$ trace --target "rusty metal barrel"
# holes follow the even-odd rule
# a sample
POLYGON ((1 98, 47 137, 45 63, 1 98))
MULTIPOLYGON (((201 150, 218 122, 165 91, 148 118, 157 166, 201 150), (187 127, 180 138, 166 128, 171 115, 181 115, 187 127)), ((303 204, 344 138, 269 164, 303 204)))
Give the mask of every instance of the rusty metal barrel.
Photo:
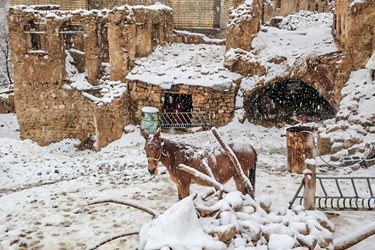
POLYGON ((314 159, 314 142, 313 133, 311 133, 315 131, 315 128, 307 126, 293 126, 295 127, 290 127, 286 129, 287 151, 287 159, 288 171, 297 173, 301 174, 305 167, 305 159, 314 159))

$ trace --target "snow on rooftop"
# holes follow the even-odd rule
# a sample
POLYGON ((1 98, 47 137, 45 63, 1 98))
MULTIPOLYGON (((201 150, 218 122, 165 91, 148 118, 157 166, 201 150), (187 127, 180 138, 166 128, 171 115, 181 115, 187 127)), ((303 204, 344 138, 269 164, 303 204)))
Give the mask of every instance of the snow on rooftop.
POLYGON ((174 44, 161 47, 157 47, 152 54, 144 58, 140 58, 136 60, 136 66, 126 77, 127 80, 136 80, 141 81, 159 86, 168 90, 172 85, 181 84, 186 84, 196 86, 210 87, 219 90, 224 91, 229 89, 233 82, 240 79, 241 75, 232 72, 223 67, 224 63, 225 46, 213 45, 174 44))

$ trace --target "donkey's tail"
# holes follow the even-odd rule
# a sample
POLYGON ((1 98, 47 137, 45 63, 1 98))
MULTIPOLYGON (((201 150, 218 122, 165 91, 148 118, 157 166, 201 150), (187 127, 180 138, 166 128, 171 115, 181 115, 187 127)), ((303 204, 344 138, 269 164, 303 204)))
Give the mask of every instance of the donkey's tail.
POLYGON ((254 149, 255 154, 255 158, 254 163, 251 169, 250 170, 248 178, 249 178, 251 184, 252 184, 254 191, 255 193, 255 189, 256 173, 257 157, 257 155, 254 149))

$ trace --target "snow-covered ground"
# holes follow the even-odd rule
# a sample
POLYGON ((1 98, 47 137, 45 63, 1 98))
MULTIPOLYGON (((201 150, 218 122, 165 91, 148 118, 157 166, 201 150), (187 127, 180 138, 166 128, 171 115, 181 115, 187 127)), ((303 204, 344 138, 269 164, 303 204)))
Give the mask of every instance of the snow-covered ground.
MULTIPOLYGON (((151 178, 147 171, 146 159, 143 151, 144 141, 137 127, 133 133, 127 134, 98 153, 88 151, 78 152, 74 146, 79 141, 65 140, 43 148, 28 140, 21 141, 17 132, 17 122, 14 114, 0 115, 0 171, 1 175, 0 204, 0 246, 4 249, 83 249, 107 237, 121 232, 138 230, 145 223, 151 220, 150 216, 135 209, 113 204, 88 206, 88 203, 98 199, 108 199, 133 200, 162 212, 178 201, 176 188, 165 171, 155 178, 151 178)), ((285 172, 285 128, 278 129, 255 126, 246 122, 242 124, 235 120, 230 124, 217 130, 226 142, 233 140, 247 140, 258 150, 259 158, 257 176, 256 197, 268 196, 274 205, 287 207, 303 176, 285 172)), ((345 235, 375 220, 375 212, 336 212, 338 216, 332 219, 336 227, 335 237, 345 235)), ((210 143, 217 143, 211 131, 192 134, 179 134, 163 133, 162 136, 174 140, 203 146, 210 143)), ((136 249, 138 238, 134 236, 116 240, 101 249, 112 249, 117 247, 123 249, 136 249)), ((352 249, 370 249, 375 242, 374 236, 352 249)), ((374 168, 356 170, 355 175, 374 175, 374 168)), ((201 191, 207 188, 193 186, 193 191, 201 191)), ((234 188, 233 182, 228 185, 234 188)))
MULTIPOLYGON (((144 139, 140 134, 139 127, 133 126, 134 131, 124 135, 119 139, 98 152, 88 151, 77 151, 75 147, 80 141, 69 139, 43 147, 29 140, 21 140, 15 114, 0 114, 0 249, 85 249, 108 237, 124 232, 139 230, 143 225, 152 220, 151 216, 129 207, 113 204, 88 206, 90 202, 100 199, 132 200, 162 212, 178 202, 176 186, 171 181, 166 171, 162 166, 157 177, 151 177, 147 170, 147 163, 144 151, 144 139)), ((256 197, 271 201, 273 205, 286 208, 301 182, 302 175, 286 172, 286 128, 267 128, 237 121, 243 116, 240 108, 231 123, 217 130, 225 142, 237 141, 249 142, 258 151, 256 197)), ((375 220, 375 211, 352 212, 335 212, 329 216, 335 226, 334 238, 345 236, 375 220)), ((218 142, 210 131, 187 134, 170 132, 162 133, 162 137, 199 146, 211 145, 218 142)), ((99 249, 135 249, 138 244, 138 236, 119 238, 99 249)), ((356 171, 326 170, 317 174, 339 175, 348 174, 358 176, 375 176, 375 167, 357 169, 356 171)), ((275 35, 281 34, 287 42, 290 37, 304 37, 312 32, 303 33, 294 30, 290 33, 271 28, 269 32, 275 35)), ((366 101, 358 103, 359 111, 367 116, 372 114, 370 108, 374 95, 368 94, 366 101)), ((375 237, 373 236, 351 249, 374 249, 375 237)), ((363 134, 363 142, 374 142, 373 133, 363 134)), ((327 36, 328 50, 335 49, 332 38, 327 36)), ((192 191, 199 192, 208 189, 193 184, 192 191)), ((306 22, 306 27, 312 26, 313 32, 319 32, 311 22, 306 22)), ((285 26, 295 25, 302 22, 289 21, 285 26)), ((251 85, 252 81, 245 79, 241 85, 251 85)), ((323 27, 322 32, 327 35, 329 31, 323 27)), ((326 23, 327 18, 321 17, 322 23, 326 23)), ((185 235, 185 241, 189 242, 189 235, 185 235)), ((350 186, 344 186, 345 191, 349 191, 350 186)), ((230 182, 228 186, 234 188, 234 184, 230 182)), ((320 47, 314 43, 313 49, 320 47)), ((350 86, 343 91, 350 91, 350 86)), ((298 50, 294 55, 300 55, 298 50)), ((359 87, 353 83, 353 88, 359 87)), ((237 107, 243 106, 239 102, 237 107)), ((310 51, 307 46, 303 48, 310 51)), ((316 126, 321 124, 310 124, 316 126)))

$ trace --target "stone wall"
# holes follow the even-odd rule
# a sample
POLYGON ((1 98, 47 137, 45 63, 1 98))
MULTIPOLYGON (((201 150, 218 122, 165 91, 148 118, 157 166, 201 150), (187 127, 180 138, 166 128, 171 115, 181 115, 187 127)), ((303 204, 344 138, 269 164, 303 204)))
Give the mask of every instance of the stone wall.
POLYGON ((88 5, 87 0, 73 0, 75 1, 68 0, 64 1, 58 0, 10 0, 11 5, 47 5, 45 4, 53 5, 59 5, 61 10, 65 10, 84 9, 88 9, 88 5))
MULTIPOLYGON (((286 79, 298 79, 308 84, 313 87, 329 102, 331 106, 337 109, 341 100, 341 90, 342 88, 349 78, 351 71, 350 59, 340 52, 336 52, 315 57, 310 57, 305 60, 296 62, 283 76, 275 78, 266 82, 262 81, 258 82, 256 87, 244 94, 250 98, 256 92, 258 88, 262 88, 286 79)), ((266 74, 265 68, 256 63, 247 62, 244 60, 240 60, 233 62, 233 69, 244 74, 249 76, 258 75, 262 76, 266 74)))
POLYGON ((329 0, 275 0, 274 3, 273 16, 285 16, 298 12, 302 10, 306 11, 327 12, 331 11, 329 6, 331 1, 329 0))
POLYGON ((159 2, 167 5, 173 8, 174 28, 190 28, 194 27, 207 28, 213 28, 226 29, 228 18, 228 10, 232 5, 232 0, 205 0, 201 1, 173 0, 126 0, 106 1, 92 0, 88 1, 82 0, 71 1, 51 0, 12 0, 10 4, 14 5, 23 4, 27 5, 44 4, 59 4, 61 9, 66 10, 77 9, 81 8, 86 9, 102 9, 104 8, 111 9, 117 6, 128 5, 151 5, 159 2))
POLYGON ((11 113, 15 113, 15 106, 14 99, 14 95, 3 95, 5 96, 0 95, 0 114, 11 113))
POLYGON ((130 116, 128 111, 129 101, 128 95, 122 95, 124 96, 114 99, 110 104, 100 105, 96 106, 94 112, 94 118, 96 141, 96 149, 98 152, 101 148, 118 139, 122 137, 124 125, 129 124, 130 122, 130 116))
POLYGON ((108 37, 111 77, 121 82, 133 64, 137 53, 150 53, 154 46, 167 42, 172 35, 171 21, 172 17, 170 9, 157 10, 153 9, 138 9, 133 11, 126 7, 116 8, 112 12, 84 11, 69 12, 56 10, 42 11, 24 7, 16 7, 9 10, 8 20, 11 55, 14 78, 14 96, 17 118, 19 122, 22 139, 32 139, 41 145, 45 145, 67 138, 76 138, 84 140, 96 134, 97 150, 122 136, 124 125, 129 124, 128 97, 125 93, 108 103, 101 100, 101 88, 106 88, 106 93, 113 82, 107 86, 103 86, 103 81, 99 82, 101 77, 102 53, 100 44, 103 38, 101 30, 109 21, 108 30, 108 37), (71 24, 82 27, 83 33, 78 29, 80 36, 84 38, 82 46, 84 51, 77 53, 84 56, 84 64, 83 68, 86 74, 86 80, 92 85, 92 89, 79 90, 69 85, 76 80, 67 77, 65 51, 70 48, 64 40, 65 36, 62 27, 66 27, 71 24), (146 39, 147 47, 137 48, 134 42, 140 34, 151 39, 146 39), (148 23, 151 28, 144 31, 137 31, 137 24, 141 22, 148 23), (152 36, 157 33, 157 37, 152 36))
POLYGON ((225 39, 211 39, 205 35, 204 34, 194 33, 178 30, 174 30, 173 42, 175 43, 194 44, 204 44, 221 45, 225 45, 226 43, 225 39))
POLYGON ((334 33, 337 40, 342 46, 344 50, 352 60, 354 69, 363 68, 375 49, 375 12, 373 11, 375 8, 375 2, 370 0, 361 1, 354 4, 349 0, 337 0, 334 14, 334 33))
POLYGON ((192 112, 199 112, 209 114, 211 114, 212 124, 214 126, 221 126, 230 122, 234 114, 235 102, 235 98, 239 84, 238 82, 233 84, 233 86, 231 90, 224 92, 218 91, 211 88, 185 85, 182 84, 173 86, 171 90, 162 89, 161 87, 154 85, 138 81, 127 82, 130 95, 130 112, 132 115, 132 123, 139 124, 142 117, 141 109, 146 106, 152 106, 157 108, 163 113, 163 93, 188 94, 192 95, 193 108, 192 112))
POLYGON ((30 139, 43 146, 53 142, 57 142, 66 138, 76 138, 83 140, 95 134, 94 119, 94 113, 95 105, 81 95, 78 91, 72 90, 64 89, 59 82, 29 82, 23 81, 21 82, 15 81, 15 98, 17 119, 20 127, 20 135, 21 139, 30 139))
POLYGON ((260 30, 261 16, 261 8, 260 1, 254 1, 250 6, 245 3, 241 4, 237 7, 231 8, 229 12, 229 20, 227 29, 226 44, 226 49, 228 50, 231 48, 239 48, 250 52, 251 47, 251 43, 253 39, 260 30))

